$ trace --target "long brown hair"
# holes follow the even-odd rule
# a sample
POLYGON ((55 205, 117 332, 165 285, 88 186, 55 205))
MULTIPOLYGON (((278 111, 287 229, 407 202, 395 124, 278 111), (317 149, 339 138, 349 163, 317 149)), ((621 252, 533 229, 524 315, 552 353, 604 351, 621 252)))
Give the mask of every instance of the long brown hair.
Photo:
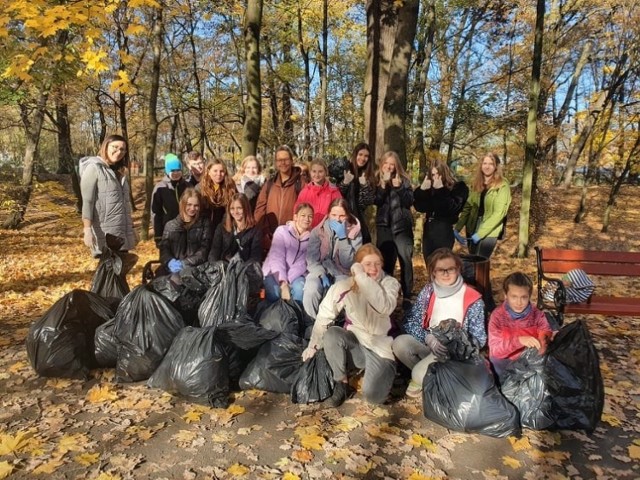
POLYGON ((427 259, 427 269, 430 277, 433 282, 435 274, 435 269, 438 262, 442 260, 449 259, 453 259, 455 263, 458 270, 458 275, 460 275, 463 266, 461 258, 449 248, 443 247, 435 250, 427 259))
POLYGON ((478 163, 472 187, 474 191, 481 192, 485 189, 484 177, 482 170, 482 163, 485 158, 490 158, 493 162, 496 168, 491 180, 489 184, 487 185, 489 188, 496 187, 502 184, 503 180, 501 163, 498 155, 493 152, 489 152, 483 156, 478 163))
POLYGON ((207 163, 200 183, 202 196, 212 207, 226 207, 229 203, 233 195, 238 192, 235 184, 229 173, 225 162, 219 159, 215 159, 207 163), (214 187, 214 183, 209 174, 210 169, 216 165, 222 165, 224 173, 224 178, 222 183, 217 190, 214 187))
POLYGON ((437 159, 432 162, 430 169, 428 173, 430 179, 433 181, 432 175, 432 171, 434 168, 437 170, 443 181, 443 185, 449 190, 451 190, 456 182, 452 172, 446 162, 440 159, 437 159))
POLYGON ((231 232, 233 229, 235 221, 231 215, 230 212, 231 207, 234 202, 239 202, 242 208, 245 222, 245 230, 254 227, 256 224, 255 218, 251 209, 249 201, 246 195, 242 193, 235 193, 232 197, 226 208, 226 213, 224 223, 224 228, 227 232, 231 232))
POLYGON ((351 157, 351 166, 352 174, 357 177, 359 168, 357 162, 357 157, 358 153, 362 150, 366 150, 369 154, 369 158, 366 165, 362 168, 364 168, 365 177, 369 185, 373 186, 376 182, 375 175, 375 163, 372 157, 372 153, 369 145, 365 142, 361 142, 356 145, 353 150, 351 157))
POLYGON ((202 200, 200 193, 193 187, 188 187, 183 193, 180 198, 179 203, 179 213, 181 218, 184 222, 186 227, 188 228, 196 223, 199 218, 202 200), (198 201, 198 205, 200 205, 193 220, 187 222, 185 216, 186 218, 186 209, 188 202, 189 198, 197 198, 198 201))
POLYGON ((378 183, 381 178, 382 171, 382 167, 385 162, 388 158, 394 159, 396 174, 401 178, 409 182, 410 184, 410 179, 403 166, 397 153, 393 151, 386 151, 380 158, 378 162, 378 169, 376 175, 376 179, 378 183))

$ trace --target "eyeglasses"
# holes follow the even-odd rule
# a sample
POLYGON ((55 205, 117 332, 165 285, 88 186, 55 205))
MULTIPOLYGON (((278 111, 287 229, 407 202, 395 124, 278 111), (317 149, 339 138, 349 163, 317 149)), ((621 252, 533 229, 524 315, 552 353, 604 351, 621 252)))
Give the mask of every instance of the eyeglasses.
POLYGON ((435 274, 440 275, 451 275, 455 274, 458 270, 458 268, 456 267, 451 267, 446 269, 438 268, 434 270, 435 274))

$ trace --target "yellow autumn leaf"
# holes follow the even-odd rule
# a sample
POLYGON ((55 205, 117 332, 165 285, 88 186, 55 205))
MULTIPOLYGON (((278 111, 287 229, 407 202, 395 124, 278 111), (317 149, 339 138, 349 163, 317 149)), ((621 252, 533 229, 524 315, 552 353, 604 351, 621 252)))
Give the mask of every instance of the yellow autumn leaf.
POLYGON ((235 463, 227 469, 228 473, 234 476, 243 476, 247 475, 250 471, 250 469, 243 465, 236 463, 235 463))
POLYGON ((292 458, 302 463, 306 463, 310 462, 313 458, 314 457, 313 453, 308 450, 295 450, 291 455, 292 458))
POLYGON ((434 480, 434 477, 427 476, 418 471, 414 471, 408 478, 407 476, 407 480, 434 480))
POLYGON ((57 389, 65 389, 71 386, 73 383, 71 380, 67 379, 60 379, 57 378, 53 379, 49 379, 47 382, 47 386, 50 387, 57 389))
POLYGON ((194 410, 190 410, 182 417, 185 421, 187 423, 199 422, 200 421, 202 416, 202 412, 199 412, 194 410))
POLYGON ((326 442, 325 438, 319 435, 315 434, 309 434, 300 436, 301 444, 304 448, 316 450, 322 450, 322 445, 326 442))
POLYGON ((96 480, 121 480, 121 476, 118 474, 111 473, 107 472, 101 472, 99 476, 98 476, 96 480))
POLYGON ((240 405, 232 404, 226 410, 227 412, 233 416, 236 416, 245 412, 245 408, 244 407, 240 405))
POLYGON ((107 401, 112 401, 117 399, 119 395, 112 390, 110 385, 106 384, 104 385, 96 385, 89 390, 87 394, 86 399, 91 403, 99 403, 107 401))
POLYGON ((213 434, 212 435, 212 441, 216 442, 217 443, 225 443, 230 441, 233 438, 234 434, 228 431, 219 431, 213 434))
POLYGON ((430 439, 421 435, 417 434, 413 434, 407 442, 410 445, 417 447, 423 447, 430 451, 435 451, 437 447, 430 439))
POLYGON ((517 452, 531 449, 532 447, 527 437, 522 437, 521 439, 517 439, 516 437, 511 436, 508 438, 515 452, 516 451, 517 452))
POLYGON ((100 454, 98 453, 91 454, 87 453, 83 453, 74 457, 74 460, 81 465, 86 466, 90 466, 98 461, 100 454))
POLYGON ((339 423, 335 427, 335 429, 340 431, 347 432, 351 431, 361 426, 363 424, 356 419, 352 417, 347 416, 340 419, 339 423))
POLYGON ((13 465, 6 461, 2 461, 1 463, 0 461, 0 480, 2 480, 8 477, 13 471, 13 465))
POLYGON ((51 474, 55 472, 58 468, 64 464, 64 461, 60 458, 54 458, 42 464, 35 469, 34 469, 32 473, 37 475, 40 474, 51 474))
POLYGON ((187 430, 180 430, 180 431, 172 436, 171 439, 183 443, 189 443, 196 439, 197 434, 198 433, 187 430))
POLYGON ((508 456, 503 456, 502 458, 503 464, 510 467, 514 469, 516 469, 521 467, 521 462, 518 460, 512 457, 508 456))
POLYGON ((617 417, 611 414, 607 413, 603 413, 601 417, 601 420, 607 423, 613 427, 618 427, 622 425, 622 421, 617 417))
POLYGON ((640 459, 640 446, 636 445, 632 445, 628 447, 629 457, 633 459, 640 459))
POLYGON ((0 433, 0 455, 5 455, 20 451, 21 449, 25 448, 28 444, 30 432, 18 432, 15 436, 8 434, 0 433))
POLYGON ((295 474, 290 472, 287 472, 283 475, 282 480, 300 480, 300 478, 299 476, 295 474))
MULTIPOLYGON (((12 373, 16 373, 18 372, 26 366, 26 363, 22 361, 19 361, 11 366, 8 370, 12 373)), ((30 63, 34 63, 32 62, 27 62, 30 63)))
POLYGON ((68 434, 63 436, 60 440, 58 446, 58 452, 65 453, 71 451, 76 451, 80 452, 84 450, 89 440, 86 435, 81 433, 75 434, 68 434))

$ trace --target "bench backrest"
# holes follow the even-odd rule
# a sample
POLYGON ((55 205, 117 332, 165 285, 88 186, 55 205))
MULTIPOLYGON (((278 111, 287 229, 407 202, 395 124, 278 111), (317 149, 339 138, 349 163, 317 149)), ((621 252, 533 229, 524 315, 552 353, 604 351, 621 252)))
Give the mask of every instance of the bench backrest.
POLYGON ((573 269, 583 269, 587 274, 598 275, 621 276, 640 276, 640 252, 600 251, 574 250, 546 248, 542 249, 536 246, 538 269, 545 273, 565 273, 573 269))

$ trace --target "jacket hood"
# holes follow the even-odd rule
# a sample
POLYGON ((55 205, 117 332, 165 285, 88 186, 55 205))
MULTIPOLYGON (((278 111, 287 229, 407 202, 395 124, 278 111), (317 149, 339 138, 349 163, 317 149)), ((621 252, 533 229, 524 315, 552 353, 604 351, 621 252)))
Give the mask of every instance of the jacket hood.
POLYGON ((101 157, 97 156, 87 156, 89 157, 84 157, 79 160, 79 176, 81 177, 83 173, 89 165, 94 164, 106 168, 110 168, 106 163, 101 157))
POLYGON ((310 231, 303 232, 302 235, 298 235, 297 229, 295 227, 295 222, 291 220, 291 221, 286 222, 286 226, 289 232, 292 236, 300 241, 304 241, 308 239, 310 235, 310 231))

